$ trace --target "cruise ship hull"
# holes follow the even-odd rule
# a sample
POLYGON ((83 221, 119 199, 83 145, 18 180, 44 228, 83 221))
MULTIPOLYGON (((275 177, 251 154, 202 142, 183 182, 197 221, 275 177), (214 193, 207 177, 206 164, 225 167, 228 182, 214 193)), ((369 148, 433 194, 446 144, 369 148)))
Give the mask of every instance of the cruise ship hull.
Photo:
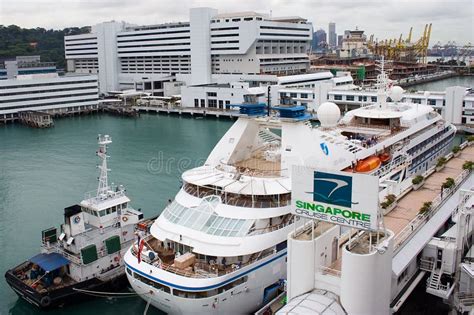
MULTIPOLYGON (((276 253, 249 266, 241 271, 230 274, 219 283, 202 288, 206 290, 213 288, 224 287, 230 281, 244 277, 248 277, 246 281, 232 288, 214 296, 205 298, 188 298, 175 295, 175 290, 184 288, 182 287, 165 281, 158 276, 144 273, 145 269, 142 262, 139 270, 135 260, 137 259, 128 252, 125 258, 127 269, 127 277, 133 289, 146 301, 150 301, 151 305, 169 314, 248 314, 257 310, 269 300, 272 296, 266 294, 268 288, 286 278, 286 250, 276 253), (136 279, 135 272, 153 281, 170 286, 172 291, 169 294, 163 291, 136 279), (132 276, 129 271, 133 272, 132 276)), ((191 284, 193 279, 189 279, 191 284)))

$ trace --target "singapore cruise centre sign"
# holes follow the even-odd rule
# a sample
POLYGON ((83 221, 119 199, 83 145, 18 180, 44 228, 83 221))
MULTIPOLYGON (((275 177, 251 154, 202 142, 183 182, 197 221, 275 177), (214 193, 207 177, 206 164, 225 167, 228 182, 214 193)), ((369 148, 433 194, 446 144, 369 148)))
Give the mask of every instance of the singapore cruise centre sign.
POLYGON ((304 217, 365 230, 377 230, 378 225, 377 220, 377 215, 379 204, 379 182, 378 177, 362 174, 347 172, 322 170, 301 166, 293 166, 292 173, 292 213, 304 217))

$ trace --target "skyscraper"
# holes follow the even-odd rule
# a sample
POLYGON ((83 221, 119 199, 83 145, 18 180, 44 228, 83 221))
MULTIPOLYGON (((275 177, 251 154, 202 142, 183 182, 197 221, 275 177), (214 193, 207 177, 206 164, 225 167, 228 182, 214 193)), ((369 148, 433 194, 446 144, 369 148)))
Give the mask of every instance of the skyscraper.
POLYGON ((325 46, 327 42, 327 38, 326 31, 322 30, 324 29, 320 29, 313 33, 313 40, 312 44, 313 50, 316 50, 320 48, 325 46))
POLYGON ((337 38, 336 29, 336 25, 333 21, 329 23, 328 32, 329 46, 332 47, 336 47, 337 45, 337 38))
POLYGON ((338 45, 337 44, 338 48, 342 47, 343 37, 343 35, 338 35, 337 39, 338 45))

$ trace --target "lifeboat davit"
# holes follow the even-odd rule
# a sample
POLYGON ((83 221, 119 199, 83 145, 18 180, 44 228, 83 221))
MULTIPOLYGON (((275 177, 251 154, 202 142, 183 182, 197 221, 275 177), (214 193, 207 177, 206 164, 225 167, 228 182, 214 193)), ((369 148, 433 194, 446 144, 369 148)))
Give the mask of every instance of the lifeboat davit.
POLYGON ((382 164, 384 164, 388 163, 391 159, 391 155, 388 153, 383 153, 378 156, 381 161, 382 164))
POLYGON ((358 162, 355 168, 356 173, 357 172, 364 173, 372 171, 376 169, 380 166, 382 162, 380 158, 377 156, 371 156, 358 162))

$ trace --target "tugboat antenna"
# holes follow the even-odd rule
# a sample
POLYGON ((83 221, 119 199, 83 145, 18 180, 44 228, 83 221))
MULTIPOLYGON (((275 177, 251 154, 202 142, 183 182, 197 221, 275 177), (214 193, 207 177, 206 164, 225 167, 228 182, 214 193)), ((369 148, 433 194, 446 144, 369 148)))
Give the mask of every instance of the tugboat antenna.
POLYGON ((109 169, 107 167, 107 145, 113 142, 109 135, 103 135, 103 136, 99 134, 98 138, 99 150, 97 151, 97 155, 102 161, 101 165, 97 166, 100 170, 99 183, 97 191, 97 197, 105 196, 109 190, 108 181, 108 173, 109 169))

